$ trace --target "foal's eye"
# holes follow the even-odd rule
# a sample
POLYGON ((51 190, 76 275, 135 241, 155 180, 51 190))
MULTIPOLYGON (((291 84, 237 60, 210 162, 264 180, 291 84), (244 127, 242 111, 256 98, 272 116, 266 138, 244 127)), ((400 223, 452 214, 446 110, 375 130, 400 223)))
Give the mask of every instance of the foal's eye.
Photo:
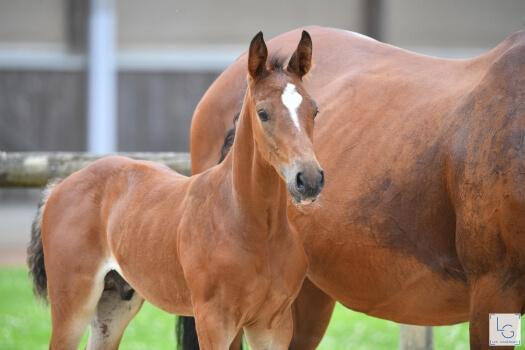
POLYGON ((268 121, 269 117, 267 113, 263 110, 259 110, 258 113, 258 115, 261 121, 266 122, 264 121, 268 121))

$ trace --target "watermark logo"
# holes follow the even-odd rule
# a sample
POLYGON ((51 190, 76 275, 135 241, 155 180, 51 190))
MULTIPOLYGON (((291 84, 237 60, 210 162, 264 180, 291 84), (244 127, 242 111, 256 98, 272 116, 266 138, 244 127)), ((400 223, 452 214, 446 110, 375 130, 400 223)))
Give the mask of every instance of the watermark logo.
POLYGON ((489 332, 490 346, 502 346, 521 345, 521 314, 489 314, 489 332))

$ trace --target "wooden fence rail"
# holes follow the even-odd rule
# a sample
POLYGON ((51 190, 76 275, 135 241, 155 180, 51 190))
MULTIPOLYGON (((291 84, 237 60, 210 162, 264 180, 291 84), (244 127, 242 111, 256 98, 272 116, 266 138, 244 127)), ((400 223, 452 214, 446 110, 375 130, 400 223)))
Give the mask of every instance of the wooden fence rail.
MULTIPOLYGON (((0 154, 0 187, 36 187, 43 186, 51 179, 57 177, 65 177, 74 172, 86 166, 104 155, 98 155, 86 153, 44 152, 28 153, 24 152, 20 153, 8 153, 4 152, 0 154)), ((167 152, 165 153, 117 153, 120 155, 126 156, 131 158, 149 160, 162 163, 182 174, 187 175, 191 173, 190 157, 188 153, 179 153, 167 152)))
MULTIPOLYGON (((64 177, 86 166, 104 155, 97 155, 86 153, 45 152, 29 153, 12 153, 0 152, 0 187, 38 187, 45 186, 50 179, 57 177, 64 177)), ((432 328, 406 325, 401 325, 399 348, 403 350, 429 350, 433 349, 432 328)), ((131 158, 155 161, 161 163, 182 174, 190 176, 191 170, 190 157, 188 153, 179 153, 167 152, 165 153, 117 153, 131 158)))

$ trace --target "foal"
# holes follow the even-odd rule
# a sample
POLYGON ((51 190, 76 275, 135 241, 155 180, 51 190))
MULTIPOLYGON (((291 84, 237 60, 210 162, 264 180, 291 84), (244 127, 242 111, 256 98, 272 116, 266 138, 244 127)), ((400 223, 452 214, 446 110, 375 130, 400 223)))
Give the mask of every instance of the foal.
POLYGON ((287 349, 292 333, 291 303, 295 299, 306 273, 307 261, 300 239, 287 218, 287 191, 297 203, 308 204, 318 197, 324 185, 324 176, 314 154, 312 144, 314 119, 318 108, 303 87, 302 78, 311 67, 312 42, 308 32, 304 33, 286 69, 277 65, 267 67, 268 51, 261 32, 253 38, 249 50, 247 87, 234 145, 223 163, 199 175, 187 178, 161 165, 116 156, 104 158, 73 174, 60 183, 48 186, 34 223, 28 259, 36 293, 43 298, 49 295, 53 327, 50 345, 52 349, 76 349, 87 325, 91 322, 88 348, 117 348, 125 328, 145 300, 170 313, 195 316, 200 346, 204 349, 227 349, 240 328, 244 329, 249 345, 254 349, 287 349))

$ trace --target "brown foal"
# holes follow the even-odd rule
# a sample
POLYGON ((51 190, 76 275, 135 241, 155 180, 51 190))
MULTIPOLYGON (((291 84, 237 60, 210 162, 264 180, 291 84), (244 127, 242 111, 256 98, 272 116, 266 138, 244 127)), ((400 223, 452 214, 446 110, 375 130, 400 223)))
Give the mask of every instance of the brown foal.
POLYGON ((324 175, 316 159, 312 146, 314 119, 318 107, 302 86, 302 78, 311 68, 312 42, 308 32, 304 33, 286 69, 278 59, 268 60, 268 51, 261 32, 255 36, 249 48, 247 86, 234 145, 224 162, 199 175, 186 178, 159 164, 114 156, 104 158, 73 174, 61 182, 50 184, 45 192, 34 225, 28 258, 37 296, 49 295, 53 327, 50 345, 52 349, 76 349, 87 326, 92 325, 87 348, 117 348, 126 327, 145 300, 170 313, 195 316, 200 346, 204 349, 227 349, 237 333, 242 328, 252 349, 287 349, 292 336, 293 321, 290 307, 302 284, 308 264, 301 240, 287 217, 287 192, 300 207, 316 200, 324 186, 324 175))

